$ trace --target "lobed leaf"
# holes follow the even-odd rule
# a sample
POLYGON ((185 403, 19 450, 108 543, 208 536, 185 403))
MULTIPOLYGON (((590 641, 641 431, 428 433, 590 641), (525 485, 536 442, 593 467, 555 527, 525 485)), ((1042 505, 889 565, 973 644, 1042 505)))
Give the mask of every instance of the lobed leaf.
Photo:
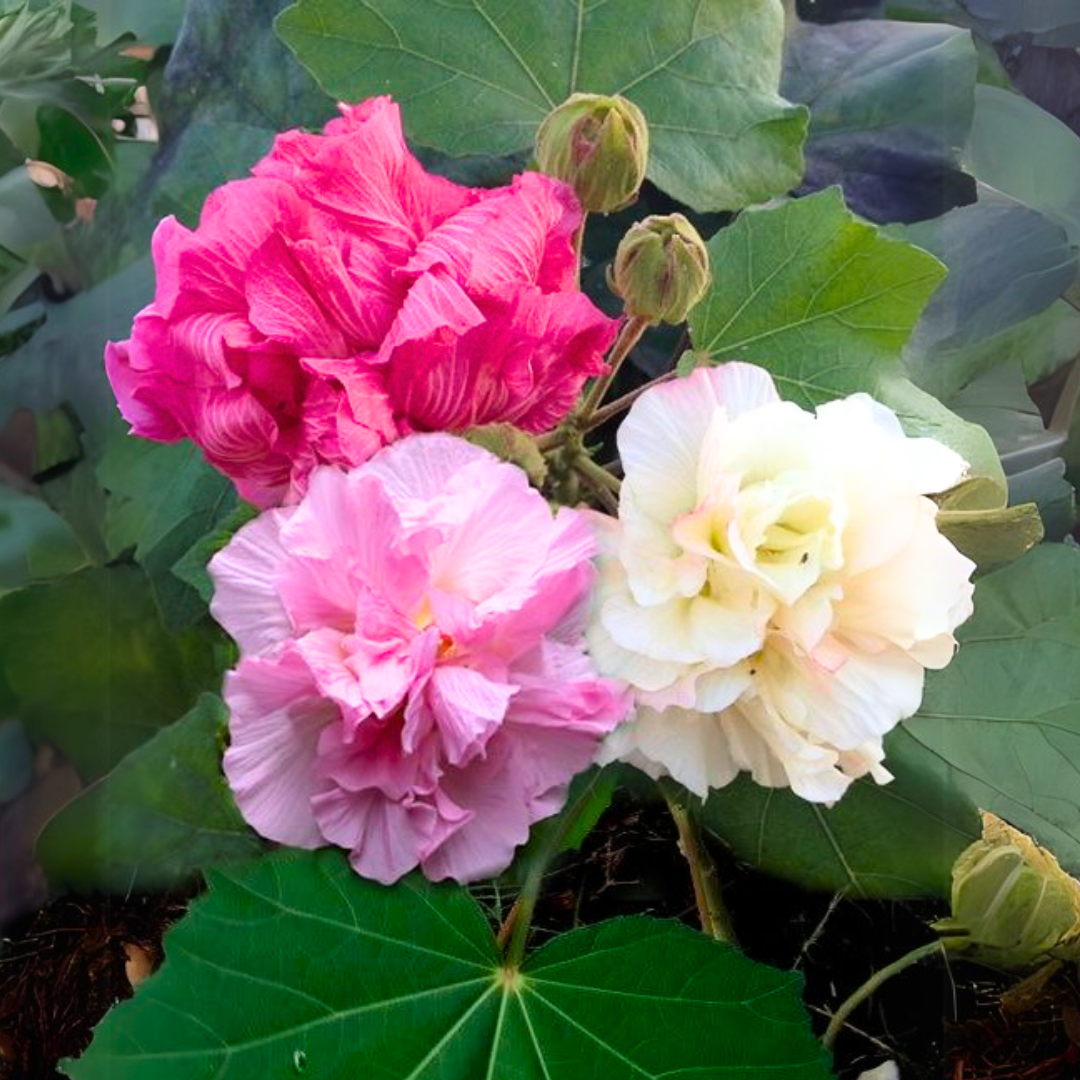
POLYGON ((277 17, 277 32, 330 96, 355 101, 377 93, 392 93, 402 106, 407 134, 420 143, 449 153, 506 155, 531 146, 535 130, 548 112, 576 91, 626 95, 644 110, 652 134, 649 179, 674 197, 698 210, 734 209, 784 193, 799 183, 808 112, 781 99, 778 92, 784 23, 780 0, 673 0, 661 6, 645 0, 497 5, 488 0, 449 4, 433 0, 301 0, 277 17))
POLYGON ((721 1080, 773 1073, 808 1080, 829 1077, 826 1055, 812 1034, 800 998, 801 976, 762 966, 678 923, 636 918, 614 920, 563 935, 527 958, 520 970, 503 968, 489 925, 465 890, 410 878, 391 889, 358 878, 338 852, 303 853, 285 850, 246 866, 213 872, 210 891, 166 937, 163 971, 104 1019, 88 1052, 64 1066, 74 1080, 272 1080, 304 1074, 334 1080, 361 1075, 381 1080, 667 1080, 698 1074, 721 1080))

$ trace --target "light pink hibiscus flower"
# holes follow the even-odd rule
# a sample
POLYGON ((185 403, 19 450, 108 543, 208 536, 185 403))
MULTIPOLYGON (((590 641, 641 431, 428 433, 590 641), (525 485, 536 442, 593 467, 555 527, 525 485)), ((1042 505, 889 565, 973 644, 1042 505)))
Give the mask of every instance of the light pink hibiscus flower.
POLYGON ((356 872, 389 884, 419 865, 429 877, 469 881, 501 872, 534 823, 561 808, 570 778, 592 762, 600 740, 625 717, 630 703, 620 684, 600 679, 585 653, 582 635, 593 577, 594 538, 584 516, 565 507, 554 514, 519 469, 452 435, 410 435, 349 474, 334 468, 317 469, 299 505, 267 512, 240 531, 209 565, 216 587, 211 611, 241 646, 242 659, 224 682, 232 737, 223 764, 241 811, 258 833, 301 848, 332 844, 348 849, 356 872))

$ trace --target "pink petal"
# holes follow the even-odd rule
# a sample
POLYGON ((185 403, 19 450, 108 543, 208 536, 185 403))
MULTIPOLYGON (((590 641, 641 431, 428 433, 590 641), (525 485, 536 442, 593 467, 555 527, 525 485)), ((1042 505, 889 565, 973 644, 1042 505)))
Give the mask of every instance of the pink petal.
POLYGON ((323 841, 311 810, 311 798, 327 786, 315 771, 316 748, 320 732, 334 719, 336 709, 319 697, 305 666, 287 653, 281 660, 245 658, 225 678, 223 695, 230 710, 230 744, 224 754, 223 767, 241 812, 252 827, 270 840, 307 848, 320 846, 323 841))
POLYGON ((292 511, 276 510, 261 515, 241 528, 226 547, 209 560, 208 570, 214 582, 214 595, 210 605, 211 614, 228 631, 247 656, 268 654, 289 637, 292 627, 278 592, 289 562, 289 555, 280 543, 280 531, 292 511))
POLYGON ((447 761, 454 766, 463 766, 482 752, 493 732, 499 728, 507 714, 507 706, 518 691, 517 686, 494 683, 477 672, 454 666, 442 666, 433 672, 427 687, 427 695, 447 761))

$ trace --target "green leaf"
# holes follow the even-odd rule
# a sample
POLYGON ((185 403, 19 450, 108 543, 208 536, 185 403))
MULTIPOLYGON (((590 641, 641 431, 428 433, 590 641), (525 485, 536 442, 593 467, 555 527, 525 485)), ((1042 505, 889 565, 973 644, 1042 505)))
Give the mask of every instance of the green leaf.
POLYGON ((127 338, 135 313, 153 298, 154 282, 149 255, 110 280, 63 303, 44 303, 46 322, 22 348, 0 360, 0 429, 19 406, 42 411, 67 403, 72 406, 84 430, 85 445, 91 456, 102 451, 109 434, 121 426, 116 402, 107 379, 102 358, 105 341, 127 338))
POLYGON ((133 33, 140 42, 158 45, 171 43, 176 40, 185 5, 184 0, 156 0, 151 5, 144 0, 80 0, 82 6, 96 13, 100 37, 110 40, 124 33, 133 33))
POLYGON ((926 302, 945 276, 945 269, 934 257, 902 241, 890 239, 849 212, 837 187, 774 207, 749 210, 708 242, 714 281, 708 296, 690 315, 690 330, 694 349, 707 351, 715 361, 738 359, 757 363, 771 371, 782 395, 806 407, 858 391, 874 392, 883 374, 898 374, 900 354, 926 302))
POLYGON ((196 446, 187 441, 166 446, 130 436, 121 436, 111 441, 97 471, 98 479, 109 494, 106 516, 106 534, 110 556, 114 557, 133 547, 136 560, 149 575, 169 627, 182 628, 205 615, 206 605, 192 588, 173 573, 175 565, 201 538, 214 533, 239 504, 232 482, 211 467, 196 446))
POLYGON ((228 713, 220 700, 206 694, 186 716, 164 728, 122 760, 108 775, 73 801, 48 823, 37 844, 37 856, 54 889, 104 890, 110 892, 162 889, 181 883, 210 866, 251 857, 263 850, 263 843, 244 823, 221 772, 221 754, 228 713))
POLYGON ((153 196, 153 209, 156 216, 163 217, 172 214, 191 228, 197 227, 203 202, 211 191, 229 181, 246 176, 250 167, 270 149, 274 133, 268 129, 229 121, 197 118, 175 139, 167 169, 158 177, 153 196))
POLYGON ((575 91, 624 94, 644 110, 652 136, 648 177, 663 190, 697 210, 735 209, 789 191, 800 179, 808 113, 778 95, 784 23, 780 0, 673 0, 660 6, 647 0, 561 4, 530 2, 499 6, 484 0, 452 5, 435 0, 378 0, 360 5, 348 0, 302 0, 277 17, 276 31, 331 96, 350 101, 389 91, 401 102, 407 134, 418 142, 451 153, 504 155, 531 146, 535 130, 548 112, 575 91))
POLYGON ((781 90, 785 97, 811 107, 805 185, 814 190, 841 180, 848 204, 875 221, 913 221, 937 216, 972 197, 975 181, 960 170, 956 148, 965 142, 971 123, 978 56, 970 34, 953 26, 938 24, 913 25, 877 19, 859 19, 824 25, 796 22, 787 34, 781 90))
POLYGON ((826 1054, 813 1037, 799 997, 802 977, 762 966, 680 924, 641 918, 615 920, 563 935, 526 959, 520 971, 502 968, 490 928, 466 891, 411 878, 390 889, 359 879, 336 851, 316 853, 281 852, 246 867, 212 872, 211 890, 165 938, 166 963, 156 976, 103 1020, 87 1053, 63 1066, 74 1080, 171 1080, 228 1075, 229 1080, 276 1080, 306 1074, 326 1080, 360 1076, 398 1080, 551 1080, 568 1077, 645 1080, 694 1075, 724 1080, 765 1074, 807 1079, 828 1077, 826 1054))
POLYGON ((909 349, 904 358, 909 372, 921 388, 945 400, 949 398, 979 375, 1016 359, 1021 362, 1026 383, 1030 384, 1051 373, 1080 354, 1080 312, 1063 300, 1058 300, 1037 314, 973 344, 953 349, 934 349, 930 354, 909 349))
POLYGON ((976 104, 973 124, 964 153, 964 166, 981 181, 1039 212, 1065 229, 1072 244, 1080 244, 1080 186, 1076 179, 1080 172, 1080 138, 1062 122, 1024 97, 996 87, 978 86, 976 92, 976 104))
POLYGON ((84 570, 53 582, 28 586, 0 597, 0 672, 18 699, 18 714, 33 734, 58 744, 86 780, 98 777, 157 730, 186 713, 200 691, 217 684, 218 676, 213 653, 214 639, 201 632, 170 636, 161 624, 149 583, 139 568, 123 565, 84 570))
POLYGON ((906 360, 908 369, 932 391, 947 395, 959 388, 954 382, 936 373, 939 352, 950 353, 977 344, 1041 312, 1055 302, 1076 278, 1078 254, 1061 227, 1011 198, 979 184, 977 202, 950 211, 939 218, 894 230, 896 234, 933 253, 949 267, 949 276, 927 305, 909 344, 906 360))
POLYGON ((959 630, 960 650, 948 668, 927 674, 923 703, 915 716, 903 723, 903 728, 919 746, 922 760, 945 766, 947 785, 1030 834, 1051 849, 1071 873, 1080 870, 1080 550, 1062 545, 1043 544, 1007 566, 981 579, 976 586, 974 617, 959 630))
POLYGON ((765 872, 810 889, 843 893, 852 897, 900 898, 933 895, 949 897, 952 864, 963 849, 981 834, 980 818, 974 801, 949 786, 949 768, 926 756, 907 733, 899 729, 886 738, 886 765, 895 778, 883 786, 867 778, 855 781, 841 800, 830 808, 809 802, 784 789, 765 788, 746 777, 712 793, 702 809, 702 821, 744 861, 765 872))
POLYGON ((55 572, 64 573, 77 569, 86 562, 85 553, 66 523, 41 499, 0 485, 0 593, 26 584, 34 578, 48 576, 55 572))

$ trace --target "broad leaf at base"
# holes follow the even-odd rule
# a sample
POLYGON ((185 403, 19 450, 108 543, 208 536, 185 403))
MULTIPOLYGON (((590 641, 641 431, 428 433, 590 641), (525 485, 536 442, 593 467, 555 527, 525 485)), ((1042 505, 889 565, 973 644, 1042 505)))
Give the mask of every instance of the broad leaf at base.
POLYGON ((561 936, 528 958, 520 971, 503 968, 490 928, 466 890, 410 878, 391 889, 357 878, 340 853, 283 851, 243 867, 212 874, 212 889, 166 937, 164 969, 103 1021, 88 1052, 64 1066, 73 1080, 292 1080, 303 1074, 325 1080, 658 1080, 695 1077, 732 1080, 768 1075, 814 1080, 828 1078, 827 1055, 813 1036, 799 996, 801 976, 757 964, 679 923, 641 918, 616 919, 561 936))

